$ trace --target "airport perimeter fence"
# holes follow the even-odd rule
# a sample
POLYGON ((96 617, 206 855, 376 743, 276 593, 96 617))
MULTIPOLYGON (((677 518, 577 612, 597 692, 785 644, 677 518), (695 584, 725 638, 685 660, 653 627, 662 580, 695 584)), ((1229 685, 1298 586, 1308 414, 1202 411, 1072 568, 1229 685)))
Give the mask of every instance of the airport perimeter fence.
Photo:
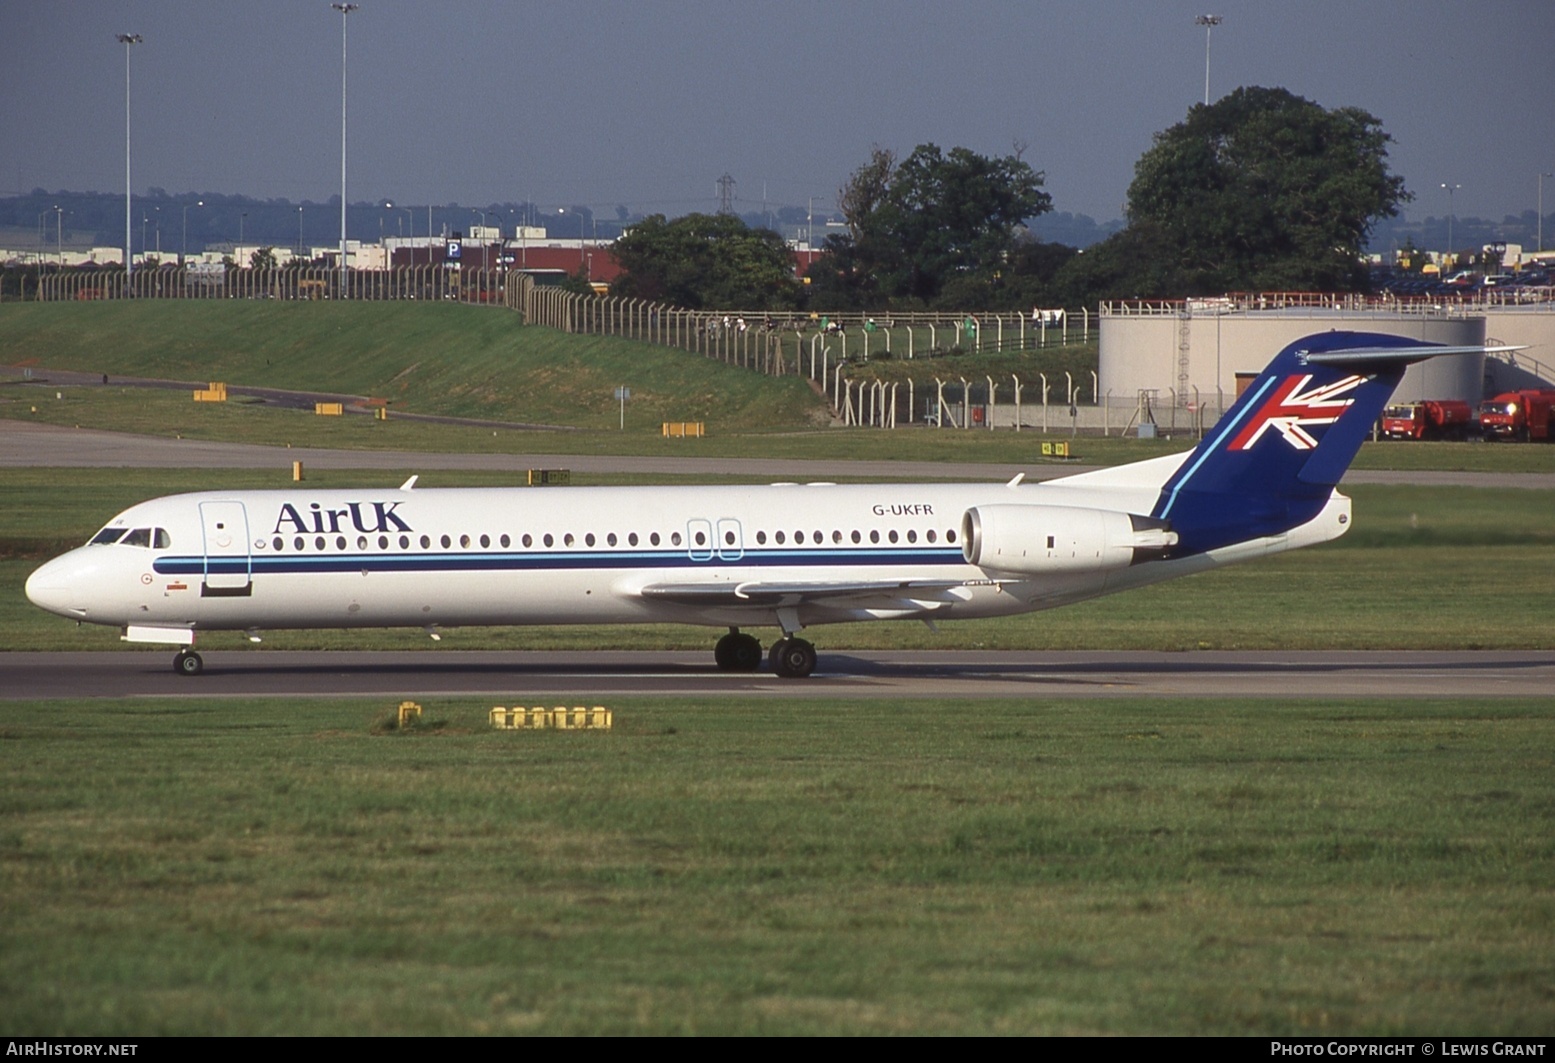
POLYGON ((240 268, 220 265, 208 267, 194 264, 139 268, 128 275, 120 267, 76 267, 41 273, 36 279, 32 298, 42 301, 82 301, 132 298, 157 299, 412 300, 503 304, 507 276, 503 271, 478 269, 449 270, 437 265, 408 266, 385 270, 341 270, 329 267, 240 268))
POLYGON ((1013 373, 1001 378, 986 374, 979 378, 934 376, 930 382, 840 378, 836 407, 842 424, 886 428, 915 424, 962 430, 1014 429, 1064 435, 1136 436, 1142 438, 1198 438, 1221 417, 1233 397, 1220 392, 1204 394, 1195 388, 1180 395, 1173 389, 1140 391, 1134 394, 1097 393, 1097 375, 1093 370, 1079 380, 1066 373, 1050 379, 1047 374, 1035 373, 1032 380, 1013 373))
MULTIPOLYGON (((647 300, 576 293, 534 283, 527 275, 513 275, 508 282, 507 303, 529 322, 576 334, 610 335, 676 348, 769 375, 806 377, 831 403, 842 423, 889 427, 913 423, 955 424, 994 423, 975 410, 997 407, 998 384, 991 384, 979 400, 969 397, 981 386, 954 378, 940 382, 923 406, 917 400, 923 387, 855 379, 849 374, 869 360, 923 360, 953 352, 1033 352, 1091 340, 1096 318, 1090 311, 1045 310, 1029 316, 1021 313, 795 313, 745 310, 690 310, 647 300)), ((1064 383, 1065 411, 1085 393, 1084 383, 1064 383)), ((1011 389, 1023 393, 1038 382, 1012 377, 1011 389)), ((1056 392, 1040 373, 1043 404, 1056 392)), ((1092 372, 1089 406, 1096 406, 1095 380, 1092 372)))

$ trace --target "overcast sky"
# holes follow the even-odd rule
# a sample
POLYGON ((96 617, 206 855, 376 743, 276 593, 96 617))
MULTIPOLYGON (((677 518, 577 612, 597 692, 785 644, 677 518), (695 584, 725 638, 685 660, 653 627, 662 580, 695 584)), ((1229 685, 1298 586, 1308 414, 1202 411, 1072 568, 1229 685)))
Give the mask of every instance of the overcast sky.
MULTIPOLYGON (((1179 121, 1204 94, 1205 31, 1193 19, 1208 10, 1225 17, 1211 41, 1211 96, 1245 85, 1281 86, 1328 107, 1354 105, 1374 113, 1394 139, 1390 163, 1417 198, 1404 212, 1412 218, 1449 213, 1441 183, 1457 184, 1455 213, 1494 218, 1535 208, 1538 172, 1555 171, 1555 3, 1550 0, 1210 0, 1209 4, 1160 0, 525 0, 363 0, 349 19, 349 200, 478 205, 509 200, 675 214, 715 208, 718 176, 735 177, 740 210, 830 201, 875 143, 905 154, 922 141, 1004 155, 1020 140, 1060 211, 1119 218, 1134 163, 1157 132, 1179 121)), ((125 49, 116 34, 141 33, 130 60, 134 187, 324 201, 340 189, 341 16, 324 0, 0 0, 0 194, 32 190, 113 191, 123 189, 125 49)), ((1546 179, 1547 211, 1555 201, 1555 179, 1546 179)))

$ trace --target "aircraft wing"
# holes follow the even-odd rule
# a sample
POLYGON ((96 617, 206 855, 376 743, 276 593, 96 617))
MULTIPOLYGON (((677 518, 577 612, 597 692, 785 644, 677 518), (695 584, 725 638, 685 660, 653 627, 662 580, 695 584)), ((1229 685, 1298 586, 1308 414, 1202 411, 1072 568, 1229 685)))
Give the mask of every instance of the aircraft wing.
POLYGON ((900 580, 768 582, 758 581, 708 583, 652 584, 642 587, 638 593, 644 598, 681 604, 707 606, 758 606, 762 607, 791 606, 886 596, 919 600, 932 600, 953 589, 965 586, 966 580, 900 580))

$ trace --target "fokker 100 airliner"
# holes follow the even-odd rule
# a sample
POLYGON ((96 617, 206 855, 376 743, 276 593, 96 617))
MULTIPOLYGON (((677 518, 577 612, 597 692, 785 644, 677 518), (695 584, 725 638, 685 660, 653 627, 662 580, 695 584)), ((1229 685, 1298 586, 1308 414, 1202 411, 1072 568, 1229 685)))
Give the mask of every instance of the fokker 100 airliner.
POLYGON ((992 617, 1046 609, 1333 539, 1350 523, 1350 500, 1335 489, 1410 362, 1487 348, 1439 346, 1385 334, 1333 331, 1286 346, 1193 451, 1040 483, 942 484, 416 489, 414 477, 397 490, 204 492, 164 497, 135 505, 112 519, 89 543, 43 565, 27 580, 26 593, 40 607, 76 621, 118 626, 127 641, 178 645, 174 670, 190 677, 204 670, 193 643, 205 631, 301 628, 422 627, 430 633, 457 626, 676 622, 728 628, 714 650, 720 668, 753 671, 762 665, 762 644, 740 628, 776 626, 782 634, 770 647, 770 667, 780 677, 808 677, 816 666, 816 648, 799 633, 811 626, 845 621, 992 617))

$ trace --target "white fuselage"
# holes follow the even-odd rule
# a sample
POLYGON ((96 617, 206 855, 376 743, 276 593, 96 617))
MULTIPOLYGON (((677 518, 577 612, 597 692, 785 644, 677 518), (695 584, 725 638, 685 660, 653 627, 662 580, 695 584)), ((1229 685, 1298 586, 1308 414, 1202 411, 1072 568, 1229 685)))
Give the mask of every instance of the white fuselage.
POLYGON ((46 609, 74 619, 144 631, 680 622, 722 626, 777 624, 789 632, 814 624, 866 619, 987 617, 1052 607, 1332 537, 1342 532, 1349 501, 1338 495, 1318 519, 1289 533, 1205 554, 1122 567, 1099 563, 1108 544, 1048 536, 1023 570, 1011 574, 968 563, 963 553, 966 514, 976 506, 1037 506, 1148 514, 1160 479, 1153 474, 1134 484, 1082 476, 1050 484, 774 485, 769 486, 450 489, 216 492, 170 496, 135 506, 116 517, 93 542, 44 565, 28 580, 28 597, 46 609))

